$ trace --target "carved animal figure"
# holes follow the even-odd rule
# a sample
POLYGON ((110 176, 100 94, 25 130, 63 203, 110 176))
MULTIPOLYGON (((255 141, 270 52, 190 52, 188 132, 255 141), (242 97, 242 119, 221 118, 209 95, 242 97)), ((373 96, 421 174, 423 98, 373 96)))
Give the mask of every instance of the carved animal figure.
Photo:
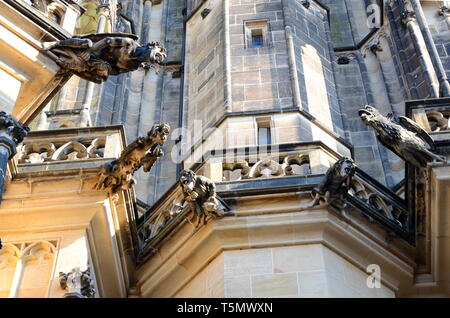
POLYGON ((179 183, 183 191, 184 197, 181 206, 187 201, 191 209, 197 217, 197 222, 196 227, 200 225, 200 222, 203 218, 203 224, 206 224, 207 217, 220 217, 233 214, 224 211, 224 204, 221 203, 216 195, 216 190, 214 182, 203 176, 197 176, 192 170, 183 170, 180 175, 179 183))
POLYGON ((311 208, 320 203, 320 200, 324 200, 325 204, 329 204, 334 200, 340 198, 347 193, 351 185, 351 181, 353 176, 355 172, 356 166, 351 158, 344 157, 336 161, 333 166, 328 169, 324 178, 320 184, 315 188, 314 188, 312 192, 315 195, 311 208))
POLYGON ((71 272, 67 273, 61 272, 59 273, 59 277, 60 287, 64 290, 68 290, 71 292, 78 289, 81 295, 87 298, 93 298, 95 295, 95 290, 92 285, 92 280, 90 274, 90 268, 81 272, 79 268, 74 268, 71 272))
POLYGON ((26 126, 19 123, 15 118, 3 111, 0 111, 0 130, 5 130, 7 134, 11 137, 16 144, 17 144, 21 143, 30 131, 30 128, 26 126))
POLYGON ((129 189, 136 181, 131 177, 143 165, 145 173, 149 171, 157 159, 163 155, 162 151, 159 147, 164 145, 170 130, 170 126, 166 124, 152 126, 154 127, 148 132, 147 137, 139 137, 132 143, 123 150, 119 158, 103 166, 99 172, 99 179, 94 188, 99 190, 104 189, 108 189, 111 193, 115 193, 120 189, 129 189))
POLYGON ((386 147, 395 153, 403 159, 418 168, 426 167, 427 163, 435 160, 445 162, 445 157, 439 156, 431 151, 435 149, 435 145, 428 133, 413 121, 406 117, 402 116, 395 118, 391 113, 386 117, 380 114, 376 108, 367 104, 364 108, 359 110, 359 115, 365 124, 374 128, 377 134, 378 140, 386 147))
POLYGON ((97 83, 101 83, 107 80, 109 75, 115 75, 136 70, 141 66, 156 65, 161 65, 165 60, 167 56, 165 48, 161 46, 159 42, 152 42, 145 45, 140 45, 136 35, 124 33, 100 33, 80 36, 75 36, 69 39, 59 41, 54 43, 46 49, 58 57, 56 62, 61 68, 60 73, 73 73, 84 79, 97 83))

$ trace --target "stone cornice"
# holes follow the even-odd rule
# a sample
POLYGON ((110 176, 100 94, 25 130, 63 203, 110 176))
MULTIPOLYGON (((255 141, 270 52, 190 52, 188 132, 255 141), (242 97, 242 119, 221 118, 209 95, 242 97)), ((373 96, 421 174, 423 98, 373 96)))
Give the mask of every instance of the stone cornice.
MULTIPOLYGON (((400 252, 393 242, 386 242, 379 233, 371 232, 371 226, 367 220, 360 219, 357 223, 351 225, 345 220, 324 209, 319 209, 287 215, 274 207, 272 213, 268 210, 254 218, 250 216, 245 216, 244 211, 237 211, 237 217, 227 218, 209 223, 208 225, 197 230, 192 230, 192 226, 187 221, 179 225, 179 231, 167 240, 163 246, 158 247, 158 253, 152 258, 141 264, 137 270, 137 278, 139 279, 143 297, 173 297, 200 271, 209 263, 221 254, 227 251, 257 248, 272 248, 310 244, 321 244, 347 260, 365 272, 367 264, 377 264, 384 269, 381 281, 395 291, 402 287, 408 288, 412 284, 414 263, 411 258, 400 252), (268 234, 260 237, 254 237, 250 234, 255 232, 268 234), (177 277, 177 282, 173 281, 171 277, 177 277)), ((294 198, 284 198, 285 204, 294 198)))

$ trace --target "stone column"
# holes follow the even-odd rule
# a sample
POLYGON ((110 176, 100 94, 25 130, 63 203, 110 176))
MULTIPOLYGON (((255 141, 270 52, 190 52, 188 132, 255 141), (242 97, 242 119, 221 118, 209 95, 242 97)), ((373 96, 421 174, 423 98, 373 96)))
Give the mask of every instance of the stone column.
POLYGON ((433 67, 439 82, 441 94, 445 97, 450 97, 450 85, 444 68, 435 44, 430 31, 424 14, 421 5, 420 0, 406 0, 406 3, 411 5, 415 14, 419 28, 424 40, 425 44, 430 56, 433 67))
POLYGON ((161 0, 143 0, 144 2, 144 8, 143 12, 142 27, 141 38, 142 43, 148 43, 151 41, 150 38, 150 24, 152 9, 153 5, 157 5, 161 3, 161 0))
POLYGON ((10 159, 13 158, 16 153, 16 146, 23 141, 24 137, 28 134, 29 128, 20 124, 15 118, 9 115, 2 111, 0 111, 0 202, 1 202, 4 186, 6 176, 7 164, 10 159))
POLYGON ((422 68, 425 76, 427 80, 430 84, 432 91, 430 92, 432 98, 439 98, 439 88, 436 82, 437 81, 436 76, 431 59, 421 32, 417 23, 416 19, 416 15, 413 11, 405 10, 401 15, 402 21, 407 27, 417 51, 422 68))
MULTIPOLYGON (((88 81, 87 84, 85 94, 83 100, 81 115, 81 122, 80 127, 88 127, 92 125, 91 122, 90 110, 95 86, 95 83, 88 81)), ((102 33, 104 32, 108 16, 110 15, 109 5, 102 5, 97 8, 99 14, 99 18, 97 28, 97 33, 102 33)))
MULTIPOLYGON (((370 51, 375 55, 379 62, 383 76, 388 96, 391 106, 393 113, 398 116, 404 115, 404 96, 402 88, 399 81, 389 44, 385 34, 383 32, 379 37, 376 43, 372 44, 370 47, 370 51)), ((368 51, 366 54, 370 54, 368 51)))
POLYGON ((450 7, 444 6, 442 6, 439 10, 439 14, 443 16, 445 19, 448 27, 450 30, 450 7))
POLYGON ((224 8, 223 10, 224 28, 224 63, 225 85, 224 89, 226 108, 227 113, 232 110, 232 92, 231 69, 231 49, 230 30, 229 17, 230 15, 229 10, 230 12, 229 6, 230 8, 229 0, 224 0, 223 4, 224 8))
POLYGON ((294 107, 298 107, 298 108, 302 109, 301 96, 299 84, 295 54, 295 47, 291 27, 286 25, 285 30, 287 45, 288 59, 290 75, 291 84, 293 95, 293 99, 294 107))

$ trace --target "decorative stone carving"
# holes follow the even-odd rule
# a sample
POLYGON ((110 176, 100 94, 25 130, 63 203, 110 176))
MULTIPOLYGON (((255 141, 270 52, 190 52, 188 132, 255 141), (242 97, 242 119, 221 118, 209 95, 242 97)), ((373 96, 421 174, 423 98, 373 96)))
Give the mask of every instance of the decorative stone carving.
POLYGON ((432 132, 436 132, 448 130, 450 129, 449 124, 449 120, 448 115, 444 116, 444 114, 438 111, 432 111, 426 113, 427 118, 432 132))
POLYGON ((399 226, 405 230, 408 226, 408 217, 406 209, 401 209, 393 204, 388 198, 385 198, 381 195, 374 189, 367 185, 356 175, 351 179, 350 187, 348 191, 349 195, 357 198, 362 201, 369 206, 373 208, 381 215, 395 222, 399 226))
POLYGON ((450 8, 446 6, 442 6, 439 10, 439 14, 447 18, 448 17, 450 17, 450 8))
POLYGON ((52 161, 79 160, 94 158, 102 158, 106 140, 103 138, 96 138, 91 141, 78 140, 80 141, 70 141, 58 146, 51 142, 37 143, 34 141, 25 143, 19 148, 18 161, 19 164, 28 163, 40 163, 52 161))
POLYGON ((29 132, 30 131, 29 127, 23 125, 18 122, 15 118, 3 111, 0 111, 0 136, 5 136, 12 140, 16 145, 22 142, 29 132))
POLYGON ((404 10, 400 15, 401 19, 403 24, 407 25, 408 23, 416 20, 416 16, 415 12, 407 10, 404 10))
POLYGON ((311 207, 313 207, 319 204, 321 200, 327 205, 333 202, 334 200, 343 198, 350 188, 353 175, 354 177, 356 166, 351 158, 344 157, 336 161, 333 166, 328 169, 323 180, 317 187, 313 189, 312 193, 314 197, 311 207))
POLYGON ((376 131, 378 140, 385 146, 406 161, 418 168, 422 168, 426 166, 428 162, 435 160, 437 161, 446 162, 446 159, 432 152, 435 148, 434 142, 428 134, 418 125, 407 117, 401 116, 397 118, 390 114, 386 117, 380 114, 377 109, 367 104, 364 108, 359 110, 359 115, 365 124, 373 127, 376 131))
POLYGON ((169 124, 157 124, 148 132, 146 137, 139 137, 131 144, 123 150, 119 158, 103 166, 98 174, 99 178, 94 187, 99 190, 106 189, 112 194, 121 189, 129 189, 135 182, 132 176, 141 166, 148 173, 156 160, 163 155, 161 148, 167 139, 170 129, 169 124))
POLYGON ((28 127, 21 124, 13 117, 7 114, 3 111, 0 111, 0 202, 1 202, 3 191, 7 166, 7 162, 16 154, 16 146, 23 141, 26 136, 30 130, 28 127))
POLYGON ((254 178, 263 177, 267 178, 271 176, 282 176, 285 174, 284 170, 281 165, 277 162, 268 158, 259 161, 252 167, 249 173, 249 178, 254 178))
POLYGON ((183 192, 183 198, 181 205, 182 207, 186 201, 197 218, 197 222, 196 227, 200 225, 201 218, 203 220, 203 224, 206 224, 208 217, 214 218, 215 217, 221 217, 229 215, 233 215, 233 213, 225 211, 225 205, 216 194, 216 188, 214 182, 203 176, 197 176, 192 170, 183 170, 180 175, 179 184, 183 192))
POLYGON ((343 54, 337 55, 337 64, 341 65, 345 65, 349 64, 351 60, 356 59, 356 55, 352 53, 348 54, 343 54))
POLYGON ((309 8, 311 3, 310 0, 302 0, 301 3, 307 10, 309 8))
POLYGON ((101 83, 107 80, 109 75, 116 75, 136 70, 142 66, 149 65, 153 66, 162 64, 165 60, 167 56, 165 48, 161 46, 159 42, 152 42, 145 45, 140 45, 138 41, 138 36, 132 34, 122 33, 101 33, 79 36, 75 36, 69 39, 58 41, 52 44, 46 49, 58 57, 56 62, 61 68, 59 74, 75 74, 84 79, 97 83, 101 83))
POLYGON ((68 273, 60 272, 59 277, 60 287, 64 290, 68 290, 68 293, 64 294, 64 298, 94 298, 95 294, 95 290, 93 285, 93 281, 90 274, 90 268, 84 271, 82 271, 77 267, 68 273))
POLYGON ((242 159, 237 160, 232 162, 226 161, 222 163, 223 175, 223 181, 232 181, 259 178, 267 178, 287 176, 311 174, 309 163, 309 156, 304 154, 292 154, 275 160, 268 158, 262 159, 257 162, 252 164, 242 159), (240 176, 232 172, 240 169, 240 176), (276 161, 283 159, 281 164, 276 161))
POLYGON ((201 11, 201 15, 204 20, 209 14, 212 10, 209 8, 205 8, 201 11))
POLYGON ((378 51, 379 52, 382 52, 383 50, 379 42, 375 43, 373 43, 369 48, 372 53, 376 55, 378 51))

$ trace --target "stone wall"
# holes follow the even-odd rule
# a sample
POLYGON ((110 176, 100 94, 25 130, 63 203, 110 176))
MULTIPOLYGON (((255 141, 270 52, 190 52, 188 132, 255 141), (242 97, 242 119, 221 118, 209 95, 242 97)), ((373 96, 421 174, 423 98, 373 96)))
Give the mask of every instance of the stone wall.
POLYGON ((284 26, 281 1, 232 1, 230 1, 230 31, 231 49, 232 107, 232 112, 242 112, 260 110, 271 110, 276 109, 281 111, 283 107, 293 107, 291 85, 289 79, 288 59, 286 53, 286 42, 284 34, 284 26), (265 46, 260 48, 253 48, 246 44, 245 25, 246 21, 257 21, 259 20, 266 21, 268 26, 267 42, 265 46))
MULTIPOLYGON (((208 7, 212 11, 207 15, 202 18, 201 9, 193 16, 189 20, 186 25, 186 43, 185 72, 183 114, 183 127, 193 134, 194 131, 194 122, 200 123, 198 127, 204 132, 207 127, 212 127, 219 118, 223 115, 225 110, 224 89, 224 63, 223 2, 218 1, 208 7)), ((195 133, 193 142, 198 141, 202 134, 195 133)))

